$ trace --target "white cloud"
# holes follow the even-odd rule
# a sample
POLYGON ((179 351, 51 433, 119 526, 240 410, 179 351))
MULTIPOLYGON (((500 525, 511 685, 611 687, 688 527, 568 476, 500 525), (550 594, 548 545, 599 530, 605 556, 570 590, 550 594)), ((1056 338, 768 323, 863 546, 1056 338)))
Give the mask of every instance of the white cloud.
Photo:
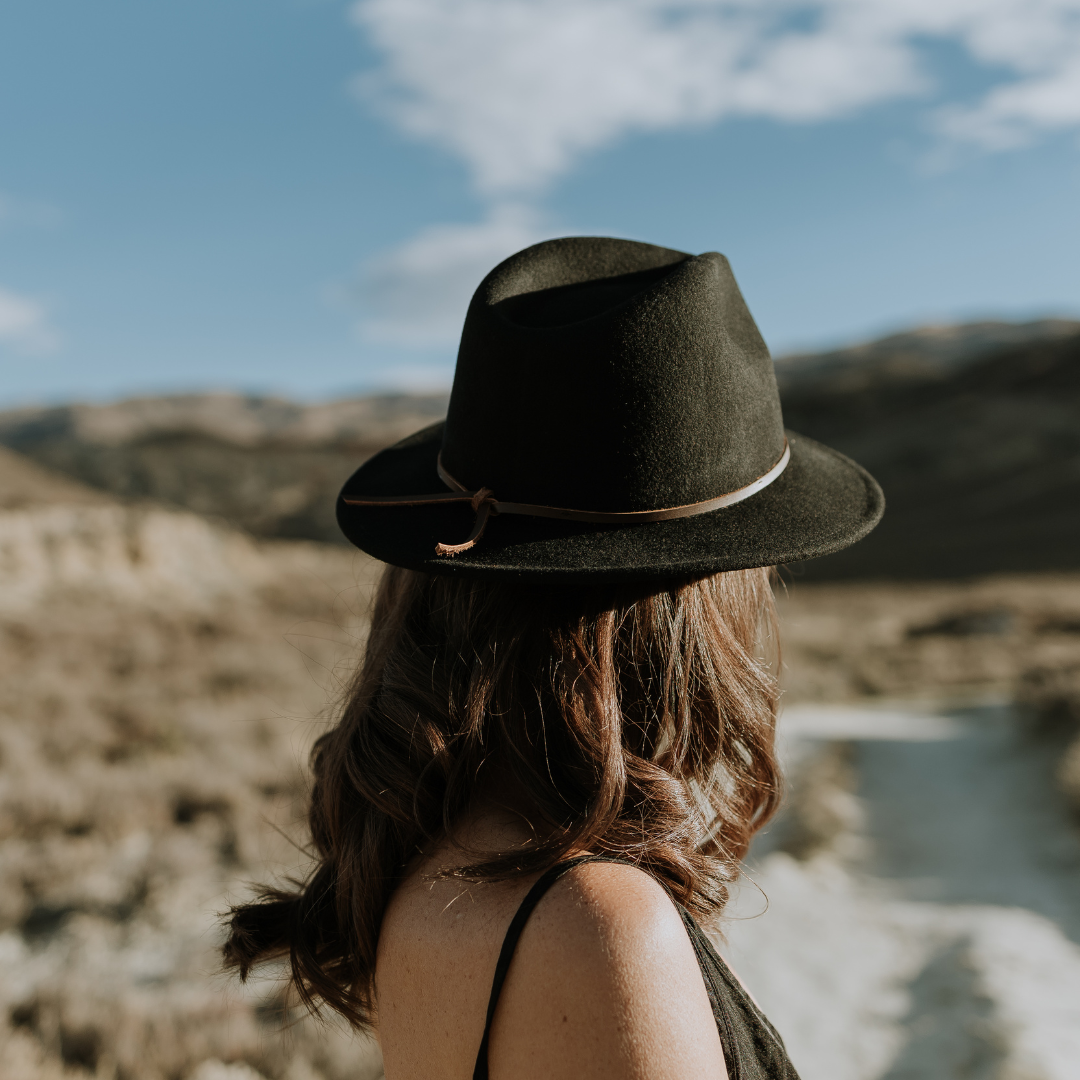
POLYGON ((1071 128, 1080 124, 1080 56, 1075 61, 1041 78, 1032 78, 995 88, 979 103, 972 107, 955 106, 943 108, 937 118, 940 132, 961 141, 974 143, 991 150, 1006 150, 1028 145, 1044 130, 1071 128))
POLYGON ((529 193, 569 170, 581 153, 610 143, 627 132, 708 123, 737 115, 807 123, 838 117, 883 100, 922 94, 935 106, 938 129, 949 137, 1000 149, 1017 145, 1045 130, 1080 125, 1080 0, 356 0, 352 15, 384 57, 381 67, 363 78, 361 91, 408 133, 448 149, 469 164, 478 187, 489 194, 529 193), (976 103, 941 101, 924 69, 920 49, 927 38, 956 42, 1000 80, 976 103))
POLYGON ((543 232, 534 213, 523 206, 504 205, 495 207, 484 221, 476 224, 439 225, 427 229, 403 245, 373 260, 364 269, 360 283, 361 301, 369 316, 361 326, 363 336, 370 340, 416 348, 438 348, 454 344, 460 334, 463 318, 471 295, 486 273, 503 259, 518 250, 551 234, 543 232))
POLYGON ((758 117, 806 124, 838 118, 876 103, 909 96, 924 101, 929 127, 942 136, 946 147, 967 143, 998 151, 1022 145, 1046 131, 1080 126, 1080 0, 355 0, 351 15, 382 55, 381 65, 358 81, 358 91, 405 132, 448 150, 467 164, 477 187, 496 206, 480 224, 435 226, 368 264, 360 288, 369 317, 361 329, 366 338, 408 347, 443 348, 456 341, 471 292, 490 268, 511 252, 547 236, 528 204, 548 183, 571 170, 581 155, 633 132, 714 123, 728 117, 758 117), (974 101, 949 100, 929 75, 922 51, 927 41, 953 42, 984 68, 993 85, 974 101))
POLYGON ((37 353, 49 351, 57 345, 58 337, 49 324, 44 306, 38 301, 0 287, 0 347, 7 346, 24 353, 37 353))

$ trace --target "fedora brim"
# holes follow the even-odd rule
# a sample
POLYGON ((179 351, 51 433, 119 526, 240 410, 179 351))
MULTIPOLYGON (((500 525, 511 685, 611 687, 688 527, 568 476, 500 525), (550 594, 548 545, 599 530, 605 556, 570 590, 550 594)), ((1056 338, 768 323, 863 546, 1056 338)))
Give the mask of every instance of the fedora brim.
POLYGON ((461 542, 472 529, 474 514, 467 504, 408 506, 349 506, 343 498, 431 494, 446 491, 435 466, 443 435, 441 422, 417 433, 369 459, 347 480, 337 504, 338 523, 346 537, 360 549, 387 563, 424 572, 555 583, 643 581, 789 563, 834 553, 862 539, 879 521, 885 508, 881 487, 868 472, 845 455, 789 430, 790 461, 784 472, 764 490, 732 506, 691 517, 623 526, 601 525, 506 514, 492 518, 477 546, 454 556, 437 556, 436 544, 461 542))

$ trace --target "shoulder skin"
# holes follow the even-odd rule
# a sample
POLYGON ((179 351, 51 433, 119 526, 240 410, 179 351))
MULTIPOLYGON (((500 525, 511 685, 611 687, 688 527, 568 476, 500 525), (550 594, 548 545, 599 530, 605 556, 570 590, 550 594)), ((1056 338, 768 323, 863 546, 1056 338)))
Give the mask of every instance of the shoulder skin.
POLYGON ((501 995, 491 1032, 489 1060, 490 1080, 723 1080, 727 1077, 719 1036, 697 960, 678 911, 662 887, 642 871, 620 864, 590 863, 577 868, 558 881, 536 907, 522 934, 501 995))

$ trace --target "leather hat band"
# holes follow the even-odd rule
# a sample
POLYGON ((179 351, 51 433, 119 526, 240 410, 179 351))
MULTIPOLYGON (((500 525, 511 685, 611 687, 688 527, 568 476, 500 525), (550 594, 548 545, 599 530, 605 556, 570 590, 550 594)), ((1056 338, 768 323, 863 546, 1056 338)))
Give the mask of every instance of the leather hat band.
POLYGON ((491 489, 484 487, 474 491, 469 490, 446 471, 439 456, 437 462, 438 476, 452 491, 432 495, 343 498, 343 502, 351 506, 416 506, 468 502, 477 515, 470 535, 459 544, 437 543, 436 555, 452 556, 474 547, 481 537, 490 517, 502 514, 513 514, 601 524, 630 525, 654 521, 663 521, 696 516, 736 504, 764 489, 783 473, 790 459, 790 447, 785 439, 783 454, 770 470, 746 486, 704 501, 665 509, 623 512, 600 512, 503 501, 498 500, 491 489))

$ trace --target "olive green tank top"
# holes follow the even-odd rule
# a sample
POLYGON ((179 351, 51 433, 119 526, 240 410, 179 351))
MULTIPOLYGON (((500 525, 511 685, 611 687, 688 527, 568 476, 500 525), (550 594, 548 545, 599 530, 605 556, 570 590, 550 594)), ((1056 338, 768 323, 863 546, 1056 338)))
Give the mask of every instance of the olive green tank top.
MULTIPOLYGON (((798 1080, 798 1076, 786 1053, 782 1039, 751 999, 688 911, 676 904, 699 963, 718 1031, 730 1080, 798 1080)), ((625 862, 616 858, 601 856, 583 856, 559 863, 543 874, 526 895, 508 928, 496 967, 483 1035, 474 1070, 474 1080, 488 1080, 488 1047, 490 1031, 498 1001, 516 946, 526 922, 540 899, 563 874, 585 862, 625 862)))

